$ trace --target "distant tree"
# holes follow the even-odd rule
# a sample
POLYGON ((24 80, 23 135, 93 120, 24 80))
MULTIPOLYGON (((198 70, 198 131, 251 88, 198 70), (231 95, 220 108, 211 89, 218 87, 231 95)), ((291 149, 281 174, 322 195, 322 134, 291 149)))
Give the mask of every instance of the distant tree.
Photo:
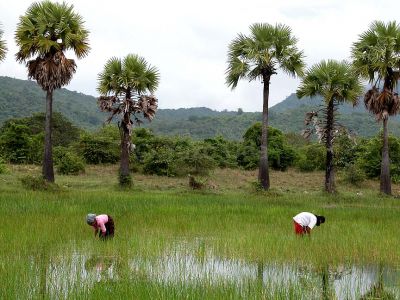
MULTIPOLYGON (((80 135, 80 131, 79 128, 73 125, 70 120, 69 120, 59 112, 54 112, 52 116, 52 146, 63 146, 65 147, 78 140, 80 135)), ((31 135, 44 134, 45 128, 44 129, 45 119, 45 113, 34 113, 31 117, 17 118, 13 118, 6 121, 0 129, 0 133, 5 130, 11 123, 24 125, 28 127, 31 135)))
POLYGON ((28 77, 36 80, 39 85, 46 93, 46 109, 44 155, 42 172, 45 179, 50 182, 54 182, 54 173, 52 151, 52 133, 51 129, 52 117, 52 113, 53 91, 69 83, 76 70, 75 60, 66 58, 64 52, 72 49, 78 58, 83 58, 89 53, 88 36, 88 31, 84 28, 82 17, 73 11, 73 6, 65 3, 56 3, 46 0, 45 1, 33 3, 27 10, 25 15, 20 17, 15 36, 16 42, 19 48, 16 58, 20 63, 26 63, 28 70, 28 77))
POLYGON ((292 34, 290 27, 280 24, 274 25, 257 23, 250 26, 251 36, 239 34, 237 38, 233 40, 229 46, 228 59, 228 67, 226 73, 226 82, 233 90, 237 85, 240 79, 257 80, 261 80, 263 84, 263 108, 262 131, 260 154, 259 173, 258 178, 262 187, 266 190, 270 188, 268 158, 268 111, 269 89, 270 80, 272 75, 276 74, 278 68, 293 76, 302 75, 304 66, 303 57, 303 52, 297 49, 297 40, 292 34))
POLYGON ((379 21, 375 21, 370 25, 369 29, 360 35, 358 41, 353 44, 352 52, 353 64, 357 72, 364 78, 368 79, 372 86, 366 93, 364 97, 364 102, 367 109, 374 114, 377 120, 383 122, 383 141, 381 167, 380 182, 380 192, 387 194, 391 194, 390 162, 389 154, 388 135, 388 124, 389 116, 398 114, 400 109, 400 100, 398 95, 394 90, 400 77, 400 26, 394 21, 386 23, 379 21))
MULTIPOLYGON (((287 144, 284 134, 279 130, 272 127, 268 127, 268 145, 269 149, 268 156, 272 168, 278 170, 284 170, 293 164, 296 154, 293 148, 287 144)), ((261 146, 261 137, 262 125, 260 121, 248 128, 243 137, 243 142, 241 147, 239 147, 237 159, 239 165, 247 169, 254 169, 257 165, 259 150, 261 146)))
POLYGON ((154 117, 157 110, 158 100, 152 95, 145 95, 145 93, 153 93, 157 88, 159 81, 159 73, 157 69, 151 66, 141 57, 137 55, 129 54, 122 60, 118 58, 114 57, 108 60, 103 70, 98 77, 98 90, 101 95, 98 101, 100 110, 111 113, 107 121, 110 122, 114 116, 120 116, 119 126, 121 134, 121 155, 119 181, 121 185, 130 185, 131 183, 129 164, 129 156, 132 148, 131 139, 132 130, 135 123, 141 124, 140 114, 151 122, 154 117))
POLYGON ((237 115, 242 115, 243 113, 243 109, 242 108, 238 108, 237 113, 237 115))
POLYGON ((3 32, 0 27, 0 63, 5 58, 7 50, 6 43, 5 41, 1 39, 3 34, 3 32))
POLYGON ((323 98, 325 107, 322 111, 323 117, 323 125, 321 129, 321 139, 325 142, 326 150, 325 190, 329 193, 335 192, 334 157, 333 141, 336 122, 335 113, 339 104, 347 101, 356 104, 359 96, 364 90, 358 77, 353 71, 350 64, 343 62, 339 62, 332 60, 323 61, 313 66, 307 71, 297 91, 298 98, 309 97, 314 97, 320 94, 323 98))
POLYGON ((31 135, 29 129, 26 125, 11 123, 9 123, 7 127, 1 132, 0 137, 0 149, 2 154, 9 162, 14 163, 25 163, 29 162, 29 155, 30 149, 32 142, 31 135))

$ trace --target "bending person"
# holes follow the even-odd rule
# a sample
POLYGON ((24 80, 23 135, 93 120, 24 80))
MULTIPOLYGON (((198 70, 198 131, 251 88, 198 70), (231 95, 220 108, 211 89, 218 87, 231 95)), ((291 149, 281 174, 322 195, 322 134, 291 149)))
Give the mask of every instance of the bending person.
POLYGON ((319 225, 325 222, 325 217, 323 216, 315 215, 309 212, 302 212, 293 217, 295 233, 299 235, 310 234, 312 229, 316 226, 321 226, 319 225))
POLYGON ((95 231, 95 235, 96 237, 98 233, 99 234, 99 238, 104 239, 113 237, 115 228, 114 227, 114 222, 111 216, 107 215, 108 214, 103 214, 96 216, 96 214, 90 213, 89 213, 86 218, 87 224, 93 227, 95 231))

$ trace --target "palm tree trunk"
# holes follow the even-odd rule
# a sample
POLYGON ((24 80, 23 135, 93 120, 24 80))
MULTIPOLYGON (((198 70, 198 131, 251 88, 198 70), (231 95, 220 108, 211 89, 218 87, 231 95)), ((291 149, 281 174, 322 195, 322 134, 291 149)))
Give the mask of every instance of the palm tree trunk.
POLYGON ((120 185, 124 186, 125 185, 130 185, 131 183, 129 166, 130 138, 129 131, 125 122, 123 121, 121 122, 122 134, 121 146, 120 167, 120 185))
POLYGON ((262 131, 260 153, 259 174, 258 178, 261 185, 264 190, 268 190, 270 186, 269 174, 268 155, 268 109, 269 93, 270 75, 263 75, 263 80, 264 84, 263 91, 263 103, 262 126, 262 131))
POLYGON ((42 170, 43 177, 50 182, 54 182, 54 171, 53 167, 52 146, 52 125, 51 127, 52 121, 52 105, 53 97, 52 99, 53 92, 48 90, 46 96, 46 104, 45 127, 45 133, 44 150, 44 154, 42 170))
POLYGON ((391 187, 390 166, 389 152, 388 139, 388 117, 384 117, 386 118, 383 118, 383 138, 382 159, 381 165, 380 184, 380 190, 381 192, 386 194, 391 195, 391 187))
POLYGON ((334 103, 333 98, 329 103, 327 109, 327 117, 326 140, 326 163, 325 186, 325 191, 329 193, 335 193, 335 185, 334 170, 333 159, 334 155, 333 146, 333 135, 334 113, 334 103))

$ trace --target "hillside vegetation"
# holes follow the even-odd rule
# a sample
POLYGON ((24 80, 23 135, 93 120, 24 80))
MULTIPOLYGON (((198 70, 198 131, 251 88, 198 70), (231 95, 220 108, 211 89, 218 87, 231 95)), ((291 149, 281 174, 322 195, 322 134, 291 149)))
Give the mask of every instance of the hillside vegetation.
MULTIPOLYGON (((227 139, 234 140, 240 140, 247 128, 256 122, 261 120, 261 112, 217 111, 202 107, 197 108, 159 109, 152 123, 142 125, 153 130, 155 134, 168 135, 180 135, 189 136, 195 139, 204 139, 220 135, 227 139)), ((32 81, 15 79, 7 77, 0 77, 0 125, 10 118, 28 117, 37 112, 44 112, 45 94, 36 83, 32 81)), ((95 97, 65 89, 55 90, 54 100, 54 110, 63 114, 75 125, 82 128, 92 130, 100 128, 106 117, 98 108, 95 97)), ((300 133, 304 128, 304 117, 306 112, 318 109, 321 102, 320 98, 299 100, 293 93, 280 103, 270 108, 270 125, 281 130, 286 133, 300 133)), ((340 106, 339 115, 339 122, 358 136, 369 137, 376 135, 381 127, 365 109, 362 102, 356 107, 346 104, 340 106)), ((400 135, 400 121, 399 116, 391 119, 389 127, 392 134, 400 135)))

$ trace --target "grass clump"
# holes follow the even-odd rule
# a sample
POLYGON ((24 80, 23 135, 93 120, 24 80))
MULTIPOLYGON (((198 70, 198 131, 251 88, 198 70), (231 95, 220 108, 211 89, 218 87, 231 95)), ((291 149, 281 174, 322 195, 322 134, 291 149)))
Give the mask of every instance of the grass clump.
POLYGON ((57 184, 49 182, 42 176, 32 175, 26 175, 20 178, 20 182, 22 183, 23 187, 29 190, 38 191, 54 191, 59 190, 59 188, 57 184))
POLYGON ((4 159, 0 157, 0 174, 4 174, 8 172, 8 170, 5 163, 4 159))

